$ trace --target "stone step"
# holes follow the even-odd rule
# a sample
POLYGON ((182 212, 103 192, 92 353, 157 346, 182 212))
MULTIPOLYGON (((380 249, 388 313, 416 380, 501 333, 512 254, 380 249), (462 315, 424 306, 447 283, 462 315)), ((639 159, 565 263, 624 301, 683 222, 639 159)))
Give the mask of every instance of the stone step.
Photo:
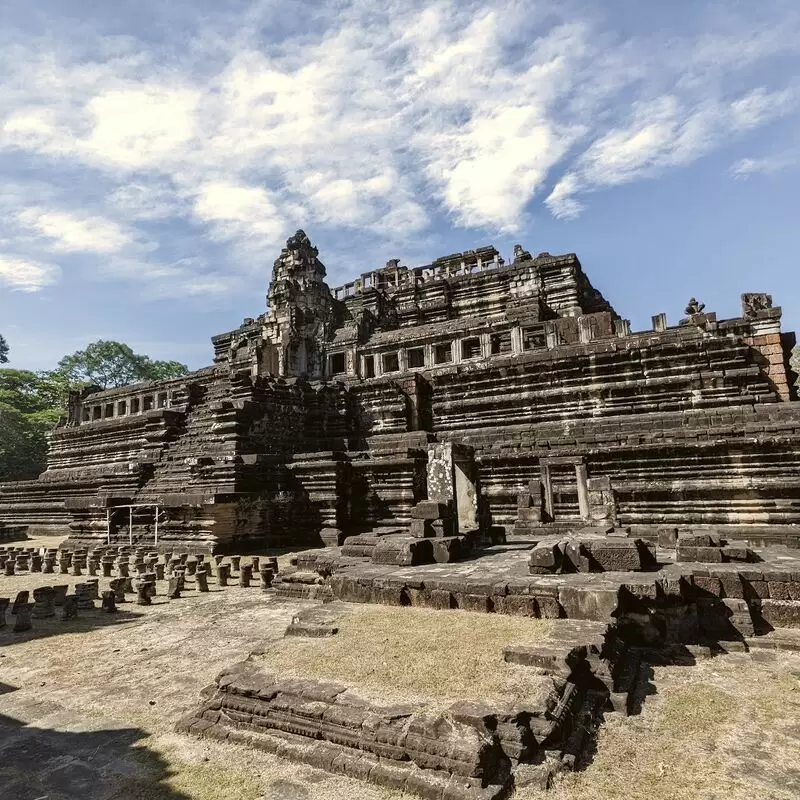
POLYGON ((800 628, 780 628, 763 635, 745 638, 745 642, 749 650, 763 649, 800 652, 800 628))
POLYGON ((800 629, 800 601, 789 600, 762 599, 759 604, 759 610, 761 618, 772 627, 776 629, 800 629))

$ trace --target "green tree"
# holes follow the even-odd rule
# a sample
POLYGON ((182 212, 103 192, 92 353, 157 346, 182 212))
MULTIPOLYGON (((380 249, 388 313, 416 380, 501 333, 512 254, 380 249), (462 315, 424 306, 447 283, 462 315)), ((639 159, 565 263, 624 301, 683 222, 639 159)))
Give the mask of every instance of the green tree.
POLYGON ((0 363, 8 363, 8 358, 9 346, 6 341, 4 337, 0 334, 0 363))
POLYGON ((38 374, 32 372, 5 368, 0 370, 0 432, 0 481, 34 478, 46 468, 47 434, 57 423, 63 412, 61 408, 53 405, 53 396, 38 374))
POLYGON ((118 342, 100 340, 87 346, 85 350, 78 351, 61 359, 56 369, 50 374, 53 381, 65 380, 71 387, 90 385, 96 385, 104 389, 119 387, 142 381, 167 379, 181 376, 187 373, 188 369, 186 365, 172 361, 153 361, 149 356, 136 354, 128 345, 118 342))
POLYGON ((57 424, 60 417, 65 416, 70 392, 91 385, 107 388, 120 387, 134 382, 178 377, 188 371, 186 366, 177 362, 153 360, 147 356, 135 354, 128 345, 110 341, 98 341, 71 355, 63 357, 55 370, 40 372, 0 368, 0 481, 33 479, 46 468, 47 435, 57 424))

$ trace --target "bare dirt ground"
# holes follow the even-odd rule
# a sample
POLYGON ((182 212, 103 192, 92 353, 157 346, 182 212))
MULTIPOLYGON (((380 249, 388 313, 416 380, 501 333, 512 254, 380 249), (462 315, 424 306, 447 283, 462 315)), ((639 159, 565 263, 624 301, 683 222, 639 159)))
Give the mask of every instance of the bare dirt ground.
MULTIPOLYGON (((291 618, 304 604, 277 601, 255 589, 228 588, 166 601, 161 584, 151 607, 126 603, 115 616, 91 611, 68 623, 34 620, 35 630, 15 635, 9 628, 0 630, 0 800, 387 800, 400 800, 401 794, 292 763, 242 747, 174 734, 174 722, 199 703, 199 692, 223 668, 280 639, 291 618)), ((521 788, 516 800, 626 800, 794 798, 800 797, 800 655, 766 653, 721 656, 689 667, 656 667, 641 715, 624 719, 611 714, 600 734, 595 758, 585 771, 564 777, 549 794, 521 788)), ((52 582, 73 584, 81 578, 54 576, 0 578, 0 595, 9 596, 52 578, 52 582)), ((490 616, 468 614, 479 642, 486 644, 518 633, 489 627, 497 621, 490 616)), ((428 637, 436 634, 435 628, 408 635, 409 657, 420 656, 428 637)), ((455 612, 431 612, 431 623, 459 625, 455 612)), ((387 633, 395 651, 402 644, 403 631, 391 623, 387 633)), ((463 638, 471 632, 457 628, 463 638)))

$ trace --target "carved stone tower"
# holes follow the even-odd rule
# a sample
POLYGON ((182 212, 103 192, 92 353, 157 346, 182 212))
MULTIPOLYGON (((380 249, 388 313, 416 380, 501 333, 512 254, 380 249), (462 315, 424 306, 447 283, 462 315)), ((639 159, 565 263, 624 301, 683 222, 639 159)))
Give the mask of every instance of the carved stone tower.
POLYGON ((334 304, 330 290, 324 280, 326 273, 325 267, 318 257, 318 251, 302 230, 298 230, 289 240, 274 263, 272 278, 267 296, 268 310, 263 319, 263 336, 277 349, 277 374, 288 377, 304 375, 313 379, 323 377, 325 361, 325 344, 332 334, 334 323, 334 304))

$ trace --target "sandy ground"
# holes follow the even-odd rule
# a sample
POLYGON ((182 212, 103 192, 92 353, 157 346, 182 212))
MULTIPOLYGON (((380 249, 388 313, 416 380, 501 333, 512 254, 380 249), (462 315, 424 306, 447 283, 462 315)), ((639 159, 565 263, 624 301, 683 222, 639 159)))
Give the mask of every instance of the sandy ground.
MULTIPOLYGON (((305 604, 278 601, 254 589, 233 587, 166 601, 161 583, 152 607, 125 604, 115 616, 91 611, 68 623, 36 620, 34 631, 17 634, 0 629, 0 800, 401 800, 398 793, 329 774, 242 747, 199 740, 172 732, 175 720, 198 704, 200 690, 224 667, 280 639, 291 618, 305 604)), ((611 714, 600 734, 596 756, 585 771, 565 777, 548 795, 522 788, 516 800, 606 800, 731 799, 773 798, 781 800, 800 797, 800 654, 731 655, 703 661, 691 667, 654 667, 642 714, 624 719, 611 714)), ((9 596, 44 581, 0 577, 0 595, 9 596)), ((82 579, 54 575, 51 582, 72 584, 82 579)), ((478 626, 492 617, 469 614, 478 626)), ((410 637, 409 645, 421 649, 423 639, 410 637)), ((439 612, 443 625, 454 612, 439 612)))

